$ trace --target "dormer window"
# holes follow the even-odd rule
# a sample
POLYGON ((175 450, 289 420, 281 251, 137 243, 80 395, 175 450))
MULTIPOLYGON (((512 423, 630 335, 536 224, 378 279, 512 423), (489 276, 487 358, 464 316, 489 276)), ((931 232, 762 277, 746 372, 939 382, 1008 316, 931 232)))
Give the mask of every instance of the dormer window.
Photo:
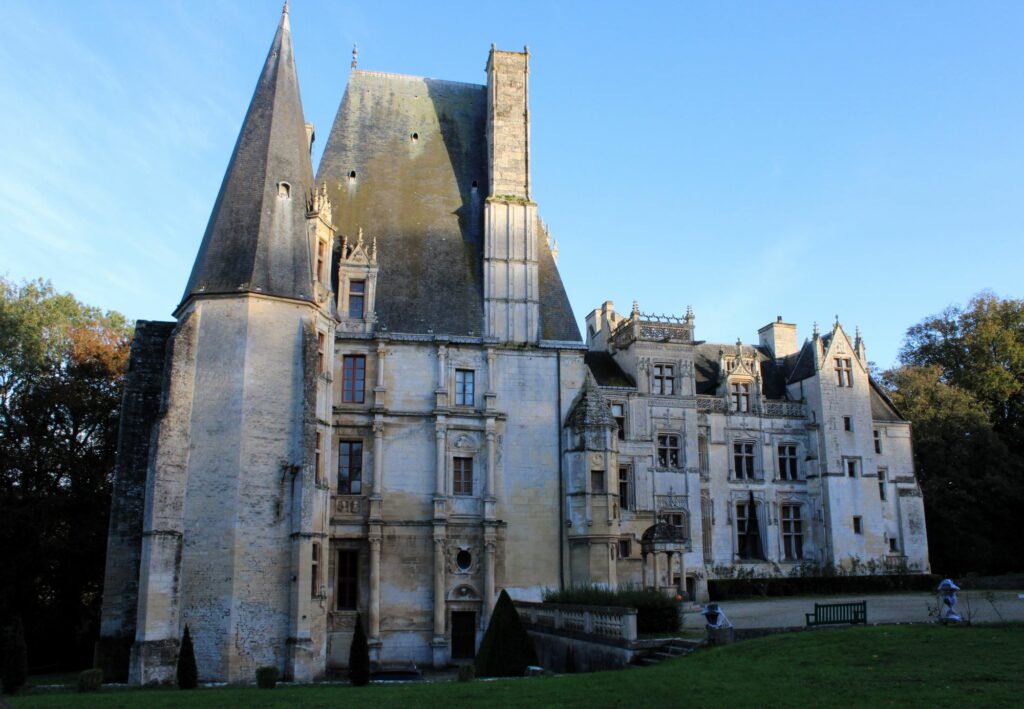
POLYGON ((657 395, 674 395, 674 368, 670 365, 654 365, 653 369, 652 388, 652 394, 657 395))
POLYGON ((364 280, 355 280, 349 282, 348 314, 350 318, 362 319, 364 316, 364 310, 366 283, 364 280))
POLYGON ((750 382, 735 382, 730 386, 733 409, 736 412, 745 413, 750 411, 750 382))
POLYGON ((327 247, 326 243, 323 239, 319 239, 317 247, 316 268, 316 278, 318 282, 323 283, 325 279, 326 257, 327 247))

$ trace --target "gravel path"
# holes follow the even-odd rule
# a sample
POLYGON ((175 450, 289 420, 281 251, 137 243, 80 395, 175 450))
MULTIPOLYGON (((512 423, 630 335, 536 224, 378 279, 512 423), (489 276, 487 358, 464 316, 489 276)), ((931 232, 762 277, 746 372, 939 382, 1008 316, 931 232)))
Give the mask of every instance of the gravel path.
MULTIPOLYGON (((928 606, 937 607, 938 595, 925 593, 903 593, 882 595, 851 595, 824 597, 775 598, 759 600, 725 601, 720 604, 736 628, 768 628, 805 626, 805 613, 813 612, 815 602, 827 603, 866 600, 868 623, 875 624, 929 621, 928 606)), ((979 622, 1024 621, 1024 591, 960 591, 958 609, 963 617, 979 622)), ((699 612, 687 612, 684 618, 684 629, 701 629, 705 622, 699 612)))

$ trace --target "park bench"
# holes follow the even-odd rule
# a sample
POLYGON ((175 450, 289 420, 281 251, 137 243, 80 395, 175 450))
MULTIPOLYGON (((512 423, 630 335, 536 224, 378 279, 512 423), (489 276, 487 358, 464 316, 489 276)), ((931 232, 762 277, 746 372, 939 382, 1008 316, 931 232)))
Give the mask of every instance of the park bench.
POLYGON ((815 612, 805 614, 807 627, 834 624, 866 624, 866 601, 858 602, 832 603, 815 603, 815 612))

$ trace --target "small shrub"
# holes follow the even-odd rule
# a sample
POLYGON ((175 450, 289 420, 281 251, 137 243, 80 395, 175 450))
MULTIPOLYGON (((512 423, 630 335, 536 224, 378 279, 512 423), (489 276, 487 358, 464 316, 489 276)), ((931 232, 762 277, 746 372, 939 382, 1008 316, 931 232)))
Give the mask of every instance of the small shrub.
POLYGON ((4 646, 3 684, 3 694, 14 695, 26 683, 28 666, 27 661, 27 648, 24 635, 24 629, 20 617, 16 617, 6 635, 4 646))
POLYGON ((178 656, 176 676, 179 689, 195 689, 198 685, 198 677, 194 649, 188 626, 186 624, 178 656))
POLYGON ((494 609, 480 647, 475 663, 477 677, 523 677, 527 667, 538 663, 533 641, 527 633, 512 602, 506 591, 502 590, 494 609))
POLYGON ((263 666, 256 669, 256 678, 257 686, 262 689, 274 689, 279 679, 279 673, 277 667, 271 666, 263 666))
POLYGON ((361 615, 357 614, 354 634, 350 648, 349 667, 349 674, 350 682, 355 686, 366 686, 370 680, 370 673, 369 650, 366 636, 362 626, 361 615))
POLYGON ((457 682, 469 682, 475 680, 475 667, 471 664, 465 664, 458 667, 457 682))
POLYGON ((99 691, 103 681, 103 670, 100 668, 94 668, 83 671, 79 674, 77 684, 77 692, 95 692, 99 691))

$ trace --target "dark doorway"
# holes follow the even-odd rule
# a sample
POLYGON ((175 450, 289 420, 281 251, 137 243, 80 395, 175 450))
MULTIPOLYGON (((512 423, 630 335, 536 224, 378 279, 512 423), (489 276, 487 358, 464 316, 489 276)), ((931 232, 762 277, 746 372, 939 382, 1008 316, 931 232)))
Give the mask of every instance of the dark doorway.
POLYGON ((452 623, 452 659, 471 659, 475 658, 476 613, 471 611, 461 611, 451 613, 452 623))

